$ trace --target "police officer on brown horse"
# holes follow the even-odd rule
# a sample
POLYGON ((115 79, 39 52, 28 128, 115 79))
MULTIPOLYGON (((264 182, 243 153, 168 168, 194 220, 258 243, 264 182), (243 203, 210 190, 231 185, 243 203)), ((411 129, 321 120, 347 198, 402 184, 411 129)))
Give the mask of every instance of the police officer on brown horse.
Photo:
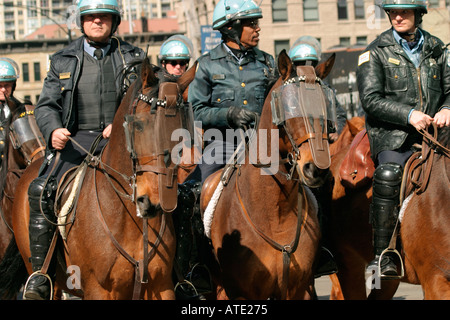
MULTIPOLYGON (((50 299, 51 281, 55 274, 54 263, 48 270, 48 275, 41 272, 55 228, 53 206, 57 184, 64 173, 71 168, 80 164, 87 155, 84 150, 89 149, 93 141, 101 134, 104 139, 109 138, 115 113, 121 98, 119 92, 122 92, 124 84, 117 76, 122 67, 134 59, 145 57, 142 50, 112 36, 120 23, 120 10, 116 0, 80 0, 78 6, 83 36, 52 56, 49 70, 35 112, 36 120, 49 149, 49 156, 40 171, 39 177, 30 184, 28 192, 30 209, 30 223, 29 228, 31 260, 33 272, 24 291, 24 299, 50 299), (55 151, 60 152, 60 161, 55 164, 55 151), (78 142, 83 148, 69 141, 69 136, 78 142)), ((102 140, 94 152, 99 152, 107 140, 102 140)), ((134 79, 127 79, 127 84, 134 79)))
POLYGON ((388 246, 395 227, 398 215, 399 197, 403 166, 413 152, 412 147, 414 143, 421 143, 422 137, 417 130, 425 130, 433 121, 439 127, 450 126, 450 56, 442 41, 419 27, 422 21, 422 16, 427 13, 426 0, 384 0, 382 6, 390 20, 392 27, 380 35, 359 57, 357 75, 358 87, 363 108, 366 114, 366 124, 372 154, 376 167, 373 183, 373 196, 371 208, 371 221, 373 225, 375 258, 368 267, 380 270, 381 279, 399 278, 394 254, 390 251, 385 254, 382 253, 388 246))

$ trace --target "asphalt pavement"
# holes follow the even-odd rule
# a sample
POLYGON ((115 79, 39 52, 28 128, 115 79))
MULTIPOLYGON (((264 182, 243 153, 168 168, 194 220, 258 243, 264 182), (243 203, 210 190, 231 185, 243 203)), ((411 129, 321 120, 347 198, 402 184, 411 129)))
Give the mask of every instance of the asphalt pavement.
MULTIPOLYGON (((401 282, 392 300, 423 300, 423 293, 420 285, 414 285, 402 282, 401 282)), ((315 284, 316 290, 319 300, 329 300, 331 288, 331 282, 328 276, 323 276, 315 280, 315 284)))

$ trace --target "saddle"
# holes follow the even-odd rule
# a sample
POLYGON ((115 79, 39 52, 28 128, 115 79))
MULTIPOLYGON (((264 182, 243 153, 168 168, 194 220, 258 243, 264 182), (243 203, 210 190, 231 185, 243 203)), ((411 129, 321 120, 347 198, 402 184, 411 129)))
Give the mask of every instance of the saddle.
POLYGON ((354 189, 364 186, 371 182, 372 180, 375 169, 374 163, 371 157, 370 146, 368 136, 366 130, 364 129, 357 134, 351 144, 350 148, 345 157, 341 165, 339 173, 341 182, 344 187, 354 189))

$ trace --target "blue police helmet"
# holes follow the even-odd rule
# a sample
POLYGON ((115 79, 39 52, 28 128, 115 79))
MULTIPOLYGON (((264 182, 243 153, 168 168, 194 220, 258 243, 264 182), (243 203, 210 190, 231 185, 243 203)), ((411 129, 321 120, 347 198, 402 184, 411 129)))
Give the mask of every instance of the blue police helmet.
POLYGON ((226 25, 230 22, 239 19, 257 19, 262 18, 262 10, 254 0, 220 0, 216 6, 213 13, 213 29, 217 30, 226 25))

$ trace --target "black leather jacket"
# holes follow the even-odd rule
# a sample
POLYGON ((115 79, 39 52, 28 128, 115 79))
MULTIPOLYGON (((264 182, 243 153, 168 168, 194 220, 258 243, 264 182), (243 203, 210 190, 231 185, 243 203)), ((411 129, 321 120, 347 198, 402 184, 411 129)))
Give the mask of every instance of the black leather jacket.
MULTIPOLYGON (((72 133, 76 128, 76 106, 74 106, 74 97, 76 97, 76 90, 78 81, 80 74, 84 51, 83 42, 85 38, 82 36, 63 49, 52 55, 50 67, 44 82, 44 86, 35 110, 35 115, 36 121, 41 131, 48 146, 51 146, 51 134, 55 129, 65 127, 72 133)), ((112 37, 110 51, 116 78, 116 89, 119 94, 122 84, 117 76, 123 65, 136 58, 142 58, 146 55, 143 50, 120 40, 116 37, 112 37)))
POLYGON ((448 50, 438 50, 443 47, 442 41, 421 29, 424 39, 420 66, 416 68, 402 48, 394 38, 392 29, 384 32, 368 46, 365 52, 361 55, 358 63, 357 78, 359 93, 363 108, 366 113, 366 125, 370 141, 372 156, 375 160, 378 153, 385 150, 395 150, 403 146, 409 135, 408 144, 421 141, 420 137, 412 125, 408 125, 408 116, 412 108, 433 116, 444 106, 450 106, 450 56, 448 50))

